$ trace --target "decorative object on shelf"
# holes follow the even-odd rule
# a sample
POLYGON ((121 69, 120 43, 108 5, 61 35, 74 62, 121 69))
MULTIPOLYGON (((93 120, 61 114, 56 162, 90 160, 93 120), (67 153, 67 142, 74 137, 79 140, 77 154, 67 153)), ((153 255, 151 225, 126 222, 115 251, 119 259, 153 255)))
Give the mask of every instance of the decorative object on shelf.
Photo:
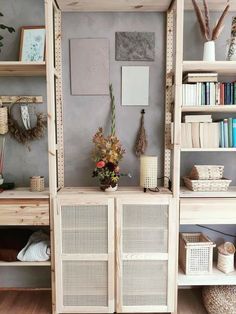
POLYGON ((154 61, 155 57, 155 32, 116 32, 116 60, 119 61, 154 61))
POLYGON ((2 137, 1 138, 1 146, 0 161, 0 185, 2 186, 4 182, 3 173, 4 158, 5 152, 5 136, 4 136, 2 137))
MULTIPOLYGON (((26 129, 20 126, 17 120, 13 117, 13 113, 12 112, 14 107, 18 102, 18 100, 22 100, 22 98, 19 98, 11 104, 11 106, 9 110, 9 122, 8 120, 9 131, 12 137, 20 143, 22 144, 26 144, 31 141, 36 140, 38 140, 44 137, 47 124, 47 118, 45 114, 43 113, 38 113, 36 114, 37 120, 36 125, 30 129, 26 129)), ((24 100, 27 102, 27 98, 25 96, 24 100)))
POLYGON ((2 101, 0 99, 0 134, 3 135, 7 133, 8 131, 8 111, 7 107, 6 107, 2 105, 2 101))
POLYGON ((231 286, 209 286, 203 287, 202 293, 203 303, 208 313, 221 314, 236 314, 236 286, 235 286, 229 285, 231 286))
POLYGON ((116 135, 115 124, 115 102, 112 85, 110 85, 110 89, 111 111, 112 109, 111 118, 111 135, 105 137, 103 133, 103 129, 99 128, 93 138, 93 142, 95 145, 93 152, 93 159, 96 163, 96 166, 93 172, 93 177, 98 177, 100 182, 100 186, 101 190, 109 192, 116 191, 118 186, 119 177, 123 175, 120 173, 119 162, 123 157, 125 151, 116 135))
POLYGON ((224 166, 212 165, 194 165, 189 175, 190 179, 195 180, 218 180, 223 178, 224 170, 224 166))
POLYGON ((229 41, 228 47, 227 60, 230 61, 236 61, 236 17, 234 17, 232 21, 231 36, 230 40, 229 41))
POLYGON ((195 275, 208 274, 212 272, 213 264, 213 248, 217 245, 208 237, 202 233, 180 233, 179 261, 181 267, 186 275, 195 275))
POLYGON ((72 95, 109 95, 109 59, 110 61, 109 52, 109 40, 105 38, 75 38, 70 40, 70 55, 71 87, 71 91, 72 95))
POLYGON ((230 183, 233 181, 225 178, 223 178, 219 180, 193 180, 188 177, 183 177, 184 183, 186 187, 190 190, 197 192, 223 192, 228 191, 230 183))
MULTIPOLYGON (((10 33, 16 32, 14 31, 16 30, 12 27, 9 27, 3 24, 0 24, 0 29, 5 30, 6 30, 10 33)), ((4 38, 0 33, 0 53, 3 46, 3 42, 2 42, 4 38)), ((0 11, 0 17, 3 17, 4 16, 0 11)))
POLYGON ((46 31, 44 26, 25 26, 21 28, 21 36, 20 51, 20 55, 19 60, 21 61, 40 62, 44 61, 45 57, 45 49, 46 35, 46 31))
POLYGON ((158 157, 156 156, 148 156, 142 155, 140 158, 140 186, 144 188, 144 192, 148 191, 146 190, 149 189, 153 189, 157 188, 158 172, 158 157))
POLYGON ((137 137, 135 147, 135 152, 136 156, 140 157, 141 155, 145 154, 146 149, 148 144, 146 132, 144 125, 144 119, 145 111, 144 108, 141 112, 141 117, 140 126, 137 137))
POLYGON ((203 0, 204 8, 204 14, 202 11, 199 5, 196 0, 192 0, 192 1, 197 18, 200 27, 201 33, 203 37, 206 41, 204 45, 204 49, 203 60, 206 61, 215 61, 215 42, 219 37, 223 29, 225 16, 227 15, 230 6, 229 4, 229 0, 227 2, 226 6, 215 27, 214 27, 211 32, 210 25, 210 15, 207 0, 203 0))
POLYGON ((225 242, 218 247, 218 253, 217 268, 226 274, 234 271, 235 270, 234 266, 234 262, 235 246, 232 244, 234 243, 226 242, 225 242))
POLYGON ((149 66, 122 66, 122 106, 149 106, 149 66))
POLYGON ((33 192, 41 192, 45 190, 44 181, 44 177, 42 176, 33 176, 31 177, 30 178, 30 191, 33 192))

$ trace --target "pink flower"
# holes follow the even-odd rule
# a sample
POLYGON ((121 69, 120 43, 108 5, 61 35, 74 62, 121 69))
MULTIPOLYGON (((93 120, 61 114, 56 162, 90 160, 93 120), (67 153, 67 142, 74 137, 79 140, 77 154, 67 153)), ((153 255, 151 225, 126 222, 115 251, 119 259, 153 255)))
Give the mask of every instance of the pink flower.
POLYGON ((105 162, 104 161, 100 161, 96 163, 96 167, 99 168, 103 168, 105 166, 105 162))

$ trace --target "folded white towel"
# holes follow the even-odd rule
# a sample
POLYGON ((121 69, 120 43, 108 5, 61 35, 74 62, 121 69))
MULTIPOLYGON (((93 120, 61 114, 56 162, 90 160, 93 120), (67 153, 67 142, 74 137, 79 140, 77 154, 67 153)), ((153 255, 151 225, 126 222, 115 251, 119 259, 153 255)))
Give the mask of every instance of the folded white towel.
POLYGON ((27 262, 40 261, 45 261, 49 260, 50 256, 50 243, 49 236, 42 231, 37 231, 32 234, 29 239, 28 242, 24 248, 18 253, 17 258, 18 260, 27 262))

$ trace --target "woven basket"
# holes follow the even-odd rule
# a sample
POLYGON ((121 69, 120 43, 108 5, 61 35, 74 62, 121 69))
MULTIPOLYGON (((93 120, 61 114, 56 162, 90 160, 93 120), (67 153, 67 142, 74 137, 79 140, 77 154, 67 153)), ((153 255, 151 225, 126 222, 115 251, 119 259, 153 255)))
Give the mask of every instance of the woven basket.
POLYGON ((212 272, 213 260, 213 249, 215 245, 208 237, 201 233, 180 233, 179 261, 180 266, 187 275, 192 275, 207 274, 212 272))
POLYGON ((202 291, 202 296, 204 305, 206 309, 209 314, 236 314, 236 286, 210 286, 208 287, 204 287, 202 291))
POLYGON ((8 111, 7 107, 0 107, 0 134, 2 134, 2 135, 7 133, 8 131, 8 111))
POLYGON ((36 176, 34 176, 30 178, 30 191, 35 192, 40 192, 44 191, 45 187, 44 189, 44 177, 36 176))
POLYGON ((195 165, 192 169, 190 173, 189 177, 194 180, 218 180, 223 178, 224 168, 224 166, 208 165, 195 165))
POLYGON ((224 178, 220 180, 192 180, 188 177, 183 177, 184 183, 187 188, 193 191, 198 192, 220 192, 227 191, 232 180, 231 180, 224 178))
POLYGON ((217 268, 221 271, 227 274, 234 271, 234 260, 235 248, 233 244, 229 242, 226 242, 224 243, 218 247, 218 255, 217 268))

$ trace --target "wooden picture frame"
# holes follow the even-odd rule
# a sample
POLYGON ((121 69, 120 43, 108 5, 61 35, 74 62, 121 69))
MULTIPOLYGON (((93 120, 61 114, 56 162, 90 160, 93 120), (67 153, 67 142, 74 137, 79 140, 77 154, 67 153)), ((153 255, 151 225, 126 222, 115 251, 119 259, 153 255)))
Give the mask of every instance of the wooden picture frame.
POLYGON ((45 57, 46 37, 46 31, 45 26, 23 26, 21 29, 20 49, 19 56, 19 61, 32 62, 41 62, 45 61, 45 57), (30 33, 31 30, 31 35, 30 33))

